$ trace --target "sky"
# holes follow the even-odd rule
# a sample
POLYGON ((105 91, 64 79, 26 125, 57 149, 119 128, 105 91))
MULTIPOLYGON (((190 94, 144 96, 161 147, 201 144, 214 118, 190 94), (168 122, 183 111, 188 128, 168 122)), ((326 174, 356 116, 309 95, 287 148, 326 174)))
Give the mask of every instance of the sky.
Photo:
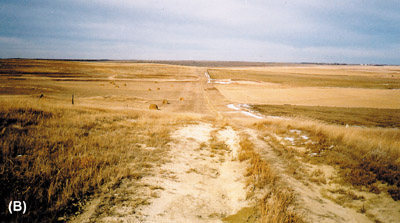
POLYGON ((0 0, 0 58, 94 59, 132 59, 155 60, 211 60, 234 61, 291 62, 362 63, 387 64, 400 64, 400 2, 396 0, 333 0, 329 1, 311 0, 163 0, 0 0))

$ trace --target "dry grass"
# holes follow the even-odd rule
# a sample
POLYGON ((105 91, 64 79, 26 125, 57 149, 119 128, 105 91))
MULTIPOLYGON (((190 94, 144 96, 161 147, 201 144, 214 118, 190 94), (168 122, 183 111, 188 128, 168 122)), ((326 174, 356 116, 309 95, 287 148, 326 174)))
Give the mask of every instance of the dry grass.
POLYGON ((250 180, 248 184, 253 186, 253 193, 255 189, 262 190, 267 189, 268 192, 260 199, 257 202, 258 211, 260 215, 259 222, 272 222, 276 223, 297 222, 303 222, 303 219, 295 212, 295 197, 292 191, 286 186, 282 185, 279 181, 278 177, 269 164, 261 158, 259 154, 255 152, 253 143, 245 137, 242 137, 240 144, 241 150, 239 156, 239 161, 249 160, 250 165, 246 172, 250 180))
POLYGON ((255 152, 253 146, 252 142, 245 138, 243 138, 240 142, 241 151, 238 157, 240 161, 246 160, 250 160, 250 166, 247 170, 247 176, 252 176, 251 181, 253 185, 259 188, 263 188, 268 185, 275 186, 277 178, 276 174, 272 170, 270 166, 266 161, 261 158, 259 154, 255 152))
POLYGON ((320 120, 332 124, 347 125, 355 125, 371 127, 400 127, 400 109, 389 109, 367 108, 331 107, 313 106, 278 105, 252 105, 253 109, 261 113, 266 115, 290 117, 302 117, 320 120))
POLYGON ((172 78, 180 77, 178 78, 184 78, 195 77, 189 74, 191 74, 194 68, 174 65, 137 63, 133 62, 113 61, 96 61, 92 62, 88 61, 71 61, 49 60, 30 60, 6 59, 4 60, 0 60, 0 76, 20 79, 26 76, 45 77, 56 78, 60 80, 67 80, 62 78, 77 79, 85 78, 86 81, 99 79, 103 78, 107 78, 111 76, 118 78, 136 79, 141 78, 155 78, 159 79, 172 78))
POLYGON ((0 139, 1 144, 0 171, 0 183, 1 189, 0 200, 1 206, 6 207, 10 200, 24 200, 28 205, 28 212, 24 215, 12 215, 2 212, 1 219, 9 221, 36 222, 53 221, 59 217, 73 213, 79 210, 83 200, 93 193, 102 185, 118 186, 123 178, 131 178, 138 179, 147 173, 152 166, 148 164, 163 158, 159 150, 146 150, 145 146, 161 148, 170 140, 169 133, 173 127, 172 123, 177 123, 177 118, 164 114, 164 117, 152 112, 145 114, 133 111, 125 112, 109 111, 105 109, 95 109, 59 104, 49 104, 32 100, 0 99, 0 139))
MULTIPOLYGON (((361 195, 362 196, 357 195, 351 190, 346 189, 342 188, 337 188, 339 189, 334 189, 328 190, 328 191, 323 193, 323 196, 333 201, 338 204, 343 206, 344 205, 347 203, 351 203, 355 201, 365 201, 365 197, 361 195), (326 192, 332 193, 332 195, 330 195, 326 192)), ((363 205, 363 207, 365 213, 365 208, 363 205)))
POLYGON ((265 196, 262 200, 261 205, 261 222, 276 223, 274 222, 281 223, 287 223, 304 222, 302 218, 296 213, 293 207, 295 206, 295 197, 293 193, 289 189, 285 187, 281 188, 277 187, 279 188, 274 188, 267 194, 265 196))
POLYGON ((71 103, 71 95, 74 94, 75 98, 75 105, 80 105, 116 108, 126 107, 144 109, 148 109, 149 103, 154 103, 163 99, 167 96, 170 98, 186 97, 187 92, 182 89, 188 82, 179 80, 196 80, 197 77, 196 68, 171 65, 152 64, 121 61, 67 61, 45 60, 0 60, 0 95, 27 95, 39 97, 43 93, 43 100, 69 100, 71 103), (174 87, 170 86, 173 80, 174 87), (153 80, 158 80, 157 85, 153 80))
POLYGON ((342 87, 369 88, 384 89, 396 89, 400 88, 399 70, 393 72, 392 67, 386 67, 379 69, 359 70, 338 66, 339 67, 334 67, 327 73, 327 66, 319 68, 315 67, 304 67, 304 69, 284 67, 266 67, 262 69, 247 68, 239 69, 231 69, 227 68, 221 69, 209 69, 208 72, 212 79, 224 79, 241 80, 260 81, 280 84, 294 86, 315 86, 342 87))
POLYGON ((379 192, 375 184, 380 181, 388 185, 388 191, 395 200, 400 200, 400 144, 400 131, 396 129, 346 127, 342 126, 325 124, 319 121, 298 118, 289 120, 270 120, 258 124, 258 129, 269 129, 268 132, 284 132, 293 129, 298 129, 307 132, 315 143, 309 143, 307 149, 309 154, 317 154, 313 156, 304 156, 311 162, 316 162, 325 163, 339 167, 339 173, 347 182, 374 192, 379 192))
POLYGON ((324 173, 321 169, 317 169, 315 170, 311 173, 310 180, 311 181, 318 184, 326 184, 327 182, 326 183, 326 178, 324 173))
MULTIPOLYGON (((218 130, 215 130, 210 133, 211 137, 209 141, 209 147, 211 154, 209 154, 213 157, 215 157, 216 154, 218 154, 221 162, 224 161, 224 157, 225 153, 229 151, 229 147, 223 142, 218 140, 217 136, 218 130)), ((204 144, 203 146, 201 143, 200 148, 204 148, 204 144)))

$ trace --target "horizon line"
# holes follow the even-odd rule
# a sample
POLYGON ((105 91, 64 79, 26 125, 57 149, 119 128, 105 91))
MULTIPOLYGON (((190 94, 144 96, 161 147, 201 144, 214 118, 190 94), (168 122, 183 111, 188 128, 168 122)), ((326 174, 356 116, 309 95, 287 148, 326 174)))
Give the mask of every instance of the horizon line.
POLYGON ((372 66, 400 66, 400 64, 389 64, 383 63, 385 64, 377 63, 354 63, 332 62, 312 62, 308 61, 296 62, 285 62, 263 61, 256 61, 234 60, 208 60, 204 59, 198 60, 189 59, 181 60, 176 60, 154 59, 104 59, 106 58, 98 59, 88 59, 76 58, 72 59, 54 58, 33 58, 15 57, 13 58, 0 58, 0 60, 12 60, 10 59, 19 60, 42 60, 65 61, 85 61, 89 62, 104 61, 134 61, 138 62, 142 61, 151 62, 211 62, 234 63, 245 63, 268 64, 298 64, 331 65, 349 65, 372 66))

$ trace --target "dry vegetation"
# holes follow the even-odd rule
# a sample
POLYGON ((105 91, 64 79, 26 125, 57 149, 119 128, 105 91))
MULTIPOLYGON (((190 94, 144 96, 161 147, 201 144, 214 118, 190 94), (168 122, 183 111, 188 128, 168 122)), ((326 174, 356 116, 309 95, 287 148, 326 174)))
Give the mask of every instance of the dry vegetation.
POLYGON ((383 66, 385 67, 363 66, 281 66, 257 68, 231 68, 209 69, 208 71, 212 79, 223 79, 226 84, 220 84, 216 86, 223 96, 235 103, 258 104, 281 105, 288 104, 292 105, 313 106, 346 107, 359 107, 400 109, 400 104, 398 100, 400 96, 400 69, 397 67, 383 66))
POLYGON ((9 77, 10 80, 22 80, 28 77, 45 77, 52 78, 59 81, 71 81, 75 80, 88 81, 99 81, 103 78, 109 78, 110 76, 114 78, 135 79, 147 78, 163 79, 174 78, 178 77, 182 79, 195 77, 189 72, 193 69, 185 67, 173 65, 147 64, 131 62, 105 61, 93 61, 89 62, 83 61, 70 61, 48 60, 0 60, 0 75, 4 77, 9 77))
POLYGON ((71 100, 71 95, 74 94, 76 105, 82 105, 112 108, 123 108, 127 106, 144 109, 148 109, 150 103, 156 104, 165 99, 171 102, 178 100, 182 96, 182 86, 191 81, 197 80, 196 68, 171 65, 149 64, 127 62, 105 61, 97 61, 93 62, 75 61, 23 60, 0 60, 0 94, 5 95, 44 95, 44 99, 67 100, 71 100), (161 90, 153 90, 158 88, 161 90))
POLYGON ((251 105, 252 109, 266 115, 275 116, 311 118, 332 124, 364 126, 369 127, 382 127, 393 128, 400 127, 400 109, 389 109, 367 108, 332 107, 312 106, 279 105, 251 105))
POLYGON ((31 100, 1 99, 0 104, 1 155, 0 164, 1 206, 6 207, 10 200, 25 200, 29 210, 26 215, 10 215, 2 212, 1 219, 9 221, 54 221, 58 218, 79 211, 84 199, 95 192, 103 185, 111 188, 125 178, 140 178, 146 174, 153 163, 162 157, 160 150, 145 150, 146 146, 160 148, 169 141, 169 132, 172 128, 171 123, 177 120, 172 116, 162 116, 154 113, 141 114, 140 112, 115 112, 111 113, 105 109, 93 109, 53 103, 35 103, 31 100))
POLYGON ((240 143, 241 151, 238 158, 241 161, 249 160, 250 165, 247 170, 247 174, 250 178, 248 184, 254 188, 250 191, 250 196, 261 193, 261 197, 257 202, 258 214, 260 215, 259 220, 260 222, 289 223, 303 222, 302 218, 295 210, 296 207, 295 202, 295 196, 290 189, 281 182, 279 182, 279 177, 270 164, 261 158, 259 154, 255 152, 253 143, 244 136, 243 136, 240 143))
POLYGON ((400 89, 400 70, 397 68, 387 71, 373 69, 369 70, 362 70, 359 68, 344 68, 340 66, 333 66, 329 71, 324 67, 297 67, 293 68, 283 67, 278 68, 272 67, 253 69, 249 68, 239 69, 231 69, 227 68, 223 69, 207 69, 212 79, 224 79, 241 80, 260 81, 280 84, 294 86, 309 86, 340 87, 368 88, 387 89, 400 89))
POLYGON ((379 188, 387 190, 394 200, 400 200, 400 162, 399 164, 400 156, 400 131, 396 129, 368 128, 351 127, 347 128, 343 126, 325 124, 315 120, 309 120, 297 118, 289 120, 270 120, 257 125, 261 131, 266 130, 283 134, 291 129, 295 129, 307 132, 313 142, 306 144, 306 151, 304 158, 310 162, 315 163, 322 163, 337 166, 341 176, 345 181, 368 191, 379 193, 379 188), (378 187, 380 182, 386 185, 378 187))

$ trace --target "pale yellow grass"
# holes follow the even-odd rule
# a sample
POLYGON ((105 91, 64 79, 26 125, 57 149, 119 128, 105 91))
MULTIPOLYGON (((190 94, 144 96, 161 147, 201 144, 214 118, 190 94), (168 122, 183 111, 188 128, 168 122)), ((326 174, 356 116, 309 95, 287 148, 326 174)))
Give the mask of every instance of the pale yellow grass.
POLYGON ((285 66, 245 67, 232 67, 220 69, 223 70, 227 69, 232 70, 241 70, 246 71, 250 70, 257 71, 262 71, 273 74, 279 73, 284 74, 295 74, 293 73, 302 74, 329 75, 349 76, 362 76, 385 77, 392 77, 392 75, 397 78, 400 78, 400 66, 367 66, 351 65, 347 66, 341 65, 294 65, 290 66, 285 66))
POLYGON ((286 87, 267 84, 248 85, 236 84, 229 85, 218 85, 217 88, 227 99, 237 103, 260 104, 270 104, 274 105, 287 104, 309 106, 326 106, 349 107, 360 107, 383 108, 400 108, 400 90, 373 89, 351 88, 338 88, 316 87, 286 87))

